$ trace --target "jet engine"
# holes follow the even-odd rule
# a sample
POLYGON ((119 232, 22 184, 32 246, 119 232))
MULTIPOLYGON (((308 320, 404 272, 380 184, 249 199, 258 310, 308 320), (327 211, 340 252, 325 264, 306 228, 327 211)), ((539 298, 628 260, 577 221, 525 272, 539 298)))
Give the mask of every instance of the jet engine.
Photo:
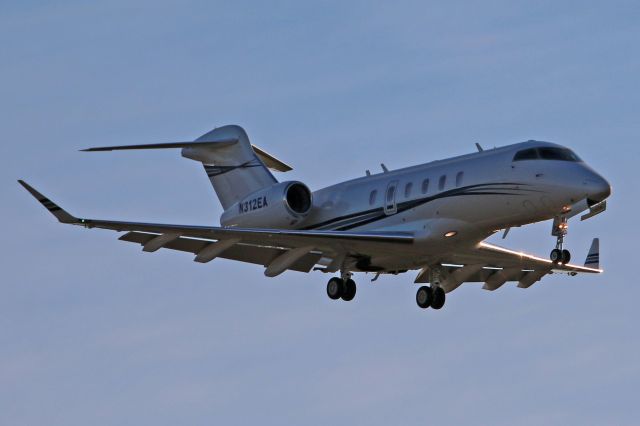
POLYGON ((312 207, 312 194, 306 185, 297 181, 288 181, 279 183, 267 188, 262 189, 250 194, 227 209, 221 216, 221 224, 226 227, 261 228, 274 228, 291 229, 297 227, 306 218, 312 207))

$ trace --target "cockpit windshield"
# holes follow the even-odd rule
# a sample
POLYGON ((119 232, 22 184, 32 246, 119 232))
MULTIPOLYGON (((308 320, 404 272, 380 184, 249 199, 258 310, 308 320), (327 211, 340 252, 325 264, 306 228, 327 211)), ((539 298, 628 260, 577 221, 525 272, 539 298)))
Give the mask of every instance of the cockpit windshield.
POLYGON ((541 147, 539 148, 532 148, 519 151, 515 154, 513 161, 536 160, 554 160, 576 162, 581 162, 582 160, 572 151, 566 148, 546 147, 541 147))

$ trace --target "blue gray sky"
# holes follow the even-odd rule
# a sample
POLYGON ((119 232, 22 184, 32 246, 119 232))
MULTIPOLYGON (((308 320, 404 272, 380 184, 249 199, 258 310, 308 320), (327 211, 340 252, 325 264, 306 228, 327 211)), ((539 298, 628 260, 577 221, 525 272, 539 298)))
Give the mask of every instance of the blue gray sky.
MULTIPOLYGON (((2 223, 0 317, 0 424, 11 425, 397 424, 637 424, 639 416, 640 353, 637 274, 639 133, 640 9, 634 1, 338 2, 115 1, 106 2, 48 1, 1 2, 0 7, 0 94, 2 223), (509 284, 492 294, 471 283, 451 294, 442 312, 422 311, 415 306, 414 273, 368 282, 371 276, 358 276, 358 295, 352 303, 334 303, 325 296, 326 275, 289 272, 274 279, 265 278, 260 267, 221 260, 196 265, 188 254, 163 251, 144 255, 138 246, 117 241, 118 233, 59 226, 14 180, 24 178, 70 211, 87 217, 217 225, 221 209, 201 167, 171 151, 91 154, 77 152, 82 147, 193 139, 214 127, 231 123, 243 125, 254 142, 296 167, 286 178, 303 180, 313 189, 362 175, 382 162, 395 168, 473 151, 475 141, 488 148, 534 138, 567 144, 612 182, 614 192, 605 215, 571 226, 567 245, 581 261, 593 236, 602 237, 602 276, 550 276, 526 291, 509 284)), ((545 255, 553 245, 549 222, 513 230, 503 245, 545 255)))

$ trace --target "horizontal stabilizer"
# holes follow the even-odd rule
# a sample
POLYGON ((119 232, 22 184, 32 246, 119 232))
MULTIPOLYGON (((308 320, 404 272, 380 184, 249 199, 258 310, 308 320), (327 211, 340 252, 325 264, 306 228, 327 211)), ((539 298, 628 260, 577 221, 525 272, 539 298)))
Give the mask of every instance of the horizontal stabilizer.
POLYGON ((226 138, 226 139, 196 142, 191 141, 187 142, 174 142, 154 144, 130 145, 99 147, 83 149, 80 151, 87 152, 99 152, 121 150, 157 149, 179 148, 192 147, 199 147, 207 145, 211 147, 221 147, 219 148, 230 146, 238 142, 238 139, 234 138, 226 138))
MULTIPOLYGON (((216 148, 221 148, 233 145, 238 142, 238 138, 224 138, 226 139, 203 141, 196 141, 174 142, 151 144, 131 145, 95 147, 79 150, 83 152, 100 152, 124 150, 162 149, 181 148, 195 148, 199 147, 216 148)), ((278 159, 255 145, 252 145, 253 150, 263 163, 270 169, 281 172, 287 172, 292 170, 291 166, 278 159)))

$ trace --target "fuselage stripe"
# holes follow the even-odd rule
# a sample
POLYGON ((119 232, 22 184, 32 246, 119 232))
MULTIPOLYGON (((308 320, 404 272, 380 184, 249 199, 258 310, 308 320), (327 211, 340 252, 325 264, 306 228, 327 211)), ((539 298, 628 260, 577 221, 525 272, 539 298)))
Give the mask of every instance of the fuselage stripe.
POLYGON ((308 230, 315 229, 325 229, 346 230, 374 222, 400 213, 438 199, 456 196, 475 195, 524 195, 512 191, 533 192, 531 191, 540 192, 540 191, 524 188, 502 188, 506 185, 526 186, 528 184, 516 183, 493 183, 489 184, 480 184, 463 187, 443 192, 433 196, 402 202, 396 204, 397 212, 389 215, 384 212, 384 207, 379 207, 372 209, 334 218, 320 223, 308 226, 304 228, 308 230), (352 223, 341 223, 346 221, 355 221, 352 223), (374 217, 364 217, 374 214, 374 217), (510 191, 508 192, 495 192, 497 191, 510 191))

